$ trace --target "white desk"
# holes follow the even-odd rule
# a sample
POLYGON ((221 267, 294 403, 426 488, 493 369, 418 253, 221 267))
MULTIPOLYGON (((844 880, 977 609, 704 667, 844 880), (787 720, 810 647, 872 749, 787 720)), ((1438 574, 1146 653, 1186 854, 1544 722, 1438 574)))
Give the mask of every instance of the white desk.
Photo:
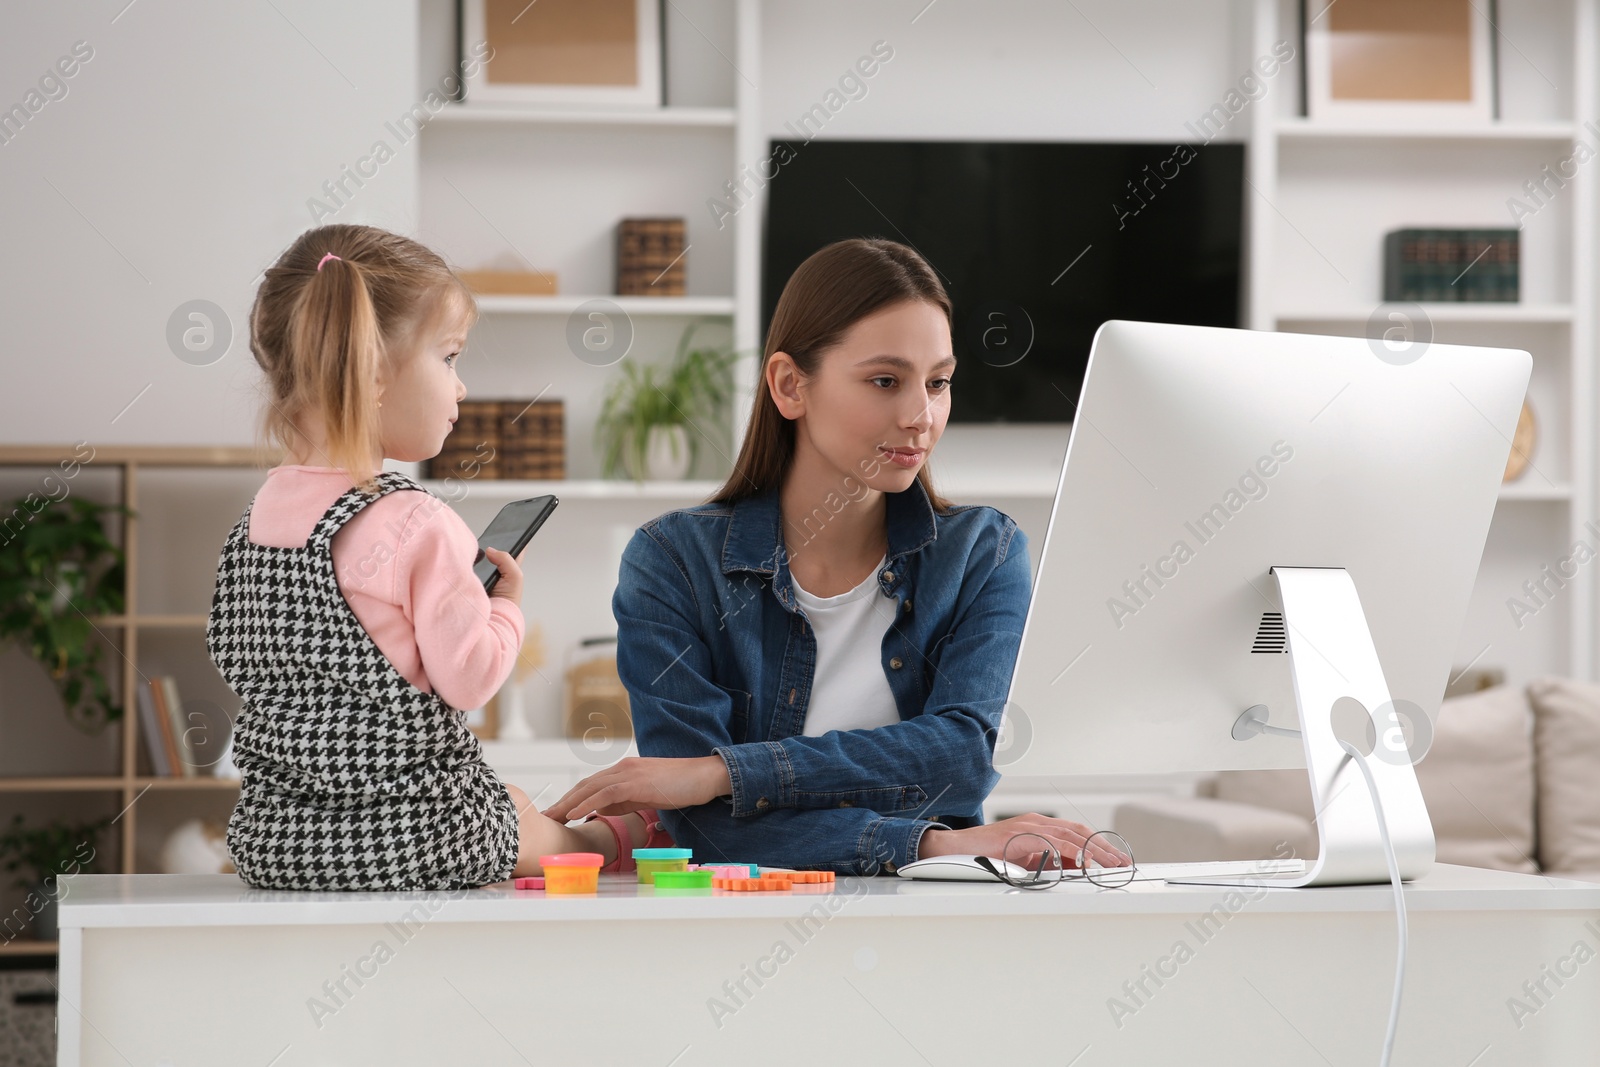
MULTIPOLYGON (((1073 1064, 1376 1064, 1383 1037, 1394 969, 1395 927, 1389 886, 1265 890, 1249 901, 1217 887, 1136 883, 1122 891, 1070 886, 1045 892, 888 878, 839 880, 833 891, 667 896, 615 877, 594 898, 551 898, 502 886, 440 895, 253 892, 232 876, 80 875, 60 909, 60 1065, 248 1064, 277 1067, 344 1064, 700 1064, 704 1063, 1073 1064)), ((1563 963, 1580 943, 1600 951, 1600 885, 1442 865, 1406 888, 1412 941, 1395 1065, 1592 1064, 1600 1054, 1600 957, 1563 963), (1570 973, 1518 1027, 1506 1002, 1558 968, 1570 973)))

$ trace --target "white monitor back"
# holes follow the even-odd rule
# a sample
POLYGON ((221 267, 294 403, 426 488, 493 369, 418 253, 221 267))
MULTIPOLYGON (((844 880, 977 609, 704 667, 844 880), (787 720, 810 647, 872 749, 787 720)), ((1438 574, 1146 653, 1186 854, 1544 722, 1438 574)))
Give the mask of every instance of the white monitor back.
POLYGON ((1287 654, 1255 651, 1265 613, 1282 612, 1270 567, 1343 567, 1352 575, 1393 700, 1418 705, 1432 722, 1444 693, 1533 363, 1525 351, 1435 344, 1398 352, 1366 340, 1108 320, 1094 340, 1050 522, 1043 545, 995 762, 1004 773, 1030 775, 1111 774, 1304 766, 1301 743, 1277 736, 1235 742, 1230 729, 1247 706, 1266 704, 1275 726, 1299 726, 1287 654))

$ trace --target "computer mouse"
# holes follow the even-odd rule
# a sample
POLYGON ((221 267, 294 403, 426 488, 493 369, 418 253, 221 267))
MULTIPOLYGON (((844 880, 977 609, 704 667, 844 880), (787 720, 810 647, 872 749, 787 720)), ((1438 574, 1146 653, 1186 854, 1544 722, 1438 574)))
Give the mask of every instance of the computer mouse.
POLYGON ((919 860, 899 868, 898 873, 900 877, 911 879, 992 882, 1003 882, 1002 871, 1018 881, 1029 879, 1031 873, 1028 868, 993 857, 978 855, 953 854, 937 856, 919 860))

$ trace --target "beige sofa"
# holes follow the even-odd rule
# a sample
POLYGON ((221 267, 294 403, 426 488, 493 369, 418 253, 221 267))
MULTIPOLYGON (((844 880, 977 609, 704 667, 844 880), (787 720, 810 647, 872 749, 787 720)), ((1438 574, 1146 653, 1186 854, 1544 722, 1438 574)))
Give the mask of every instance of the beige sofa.
MULTIPOLYGON (((1434 827, 1439 862, 1600 882, 1600 685, 1547 677, 1521 688, 1503 686, 1444 700, 1436 721, 1434 743, 1415 769, 1434 827)), ((1314 857, 1318 846, 1305 770, 1224 771, 1203 782, 1193 798, 1147 798, 1118 805, 1113 826, 1130 843, 1137 859, 1146 862, 1260 858, 1278 855, 1284 842, 1300 857, 1314 857)))

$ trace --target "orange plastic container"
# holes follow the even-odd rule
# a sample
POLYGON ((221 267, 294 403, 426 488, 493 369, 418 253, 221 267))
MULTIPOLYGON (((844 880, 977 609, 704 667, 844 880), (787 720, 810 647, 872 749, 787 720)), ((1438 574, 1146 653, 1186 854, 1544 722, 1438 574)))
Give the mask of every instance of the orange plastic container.
POLYGON ((605 863, 602 854, 581 852, 540 856, 540 863, 544 871, 546 895, 597 894, 599 869, 605 863))

